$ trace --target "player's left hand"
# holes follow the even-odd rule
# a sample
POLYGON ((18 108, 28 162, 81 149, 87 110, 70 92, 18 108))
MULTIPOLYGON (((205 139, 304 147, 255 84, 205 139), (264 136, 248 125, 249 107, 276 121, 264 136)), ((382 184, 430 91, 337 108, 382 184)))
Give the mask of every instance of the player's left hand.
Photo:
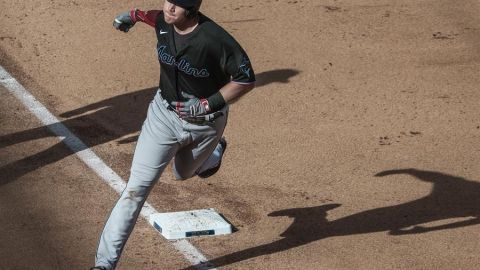
POLYGON ((116 29, 124 32, 128 32, 135 24, 135 23, 130 14, 132 13, 129 11, 126 12, 124 12, 115 17, 114 22, 113 20, 113 25, 116 29))
POLYGON ((200 116, 204 115, 210 112, 210 108, 207 99, 200 99, 194 96, 184 92, 182 92, 182 96, 188 100, 184 102, 172 102, 171 104, 182 118, 188 118, 200 116))

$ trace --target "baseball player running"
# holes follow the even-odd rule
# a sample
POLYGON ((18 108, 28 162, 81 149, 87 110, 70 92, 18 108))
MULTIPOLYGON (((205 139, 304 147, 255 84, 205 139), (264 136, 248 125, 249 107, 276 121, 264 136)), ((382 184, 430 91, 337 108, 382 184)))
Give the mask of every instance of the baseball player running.
POLYGON ((126 32, 139 21, 154 27, 158 42, 157 47, 158 57, 161 67, 159 88, 149 107, 146 119, 143 124, 133 158, 129 181, 120 198, 112 210, 101 235, 97 251, 94 269, 110 270, 115 268, 120 257, 123 248, 135 224, 141 209, 150 191, 169 162, 173 159, 173 170, 177 179, 182 180, 197 175, 203 178, 211 176, 219 169, 226 142, 222 136, 228 118, 228 102, 238 98, 254 88, 255 77, 249 58, 237 41, 222 28, 199 11, 202 0, 166 0, 163 5, 163 10, 142 11, 137 9, 123 13, 116 17, 113 24, 116 29, 126 32))

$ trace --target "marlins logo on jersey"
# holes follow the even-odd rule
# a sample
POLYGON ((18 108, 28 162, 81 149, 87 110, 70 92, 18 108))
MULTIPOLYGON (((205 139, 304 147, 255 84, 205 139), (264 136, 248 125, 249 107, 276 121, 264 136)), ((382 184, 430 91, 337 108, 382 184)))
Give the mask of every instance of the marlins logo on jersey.
POLYGON ((249 57, 244 56, 243 60, 240 66, 240 70, 249 78, 251 77, 251 73, 252 69, 250 61, 248 58, 249 57))

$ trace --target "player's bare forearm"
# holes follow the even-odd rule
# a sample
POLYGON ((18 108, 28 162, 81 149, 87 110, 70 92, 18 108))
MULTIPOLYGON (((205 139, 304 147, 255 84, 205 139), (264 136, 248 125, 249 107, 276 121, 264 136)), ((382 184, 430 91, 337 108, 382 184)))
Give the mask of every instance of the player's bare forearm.
POLYGON ((220 92, 224 99, 226 103, 230 103, 233 102, 250 91, 255 87, 255 83, 243 84, 238 83, 234 82, 230 82, 220 89, 220 92))

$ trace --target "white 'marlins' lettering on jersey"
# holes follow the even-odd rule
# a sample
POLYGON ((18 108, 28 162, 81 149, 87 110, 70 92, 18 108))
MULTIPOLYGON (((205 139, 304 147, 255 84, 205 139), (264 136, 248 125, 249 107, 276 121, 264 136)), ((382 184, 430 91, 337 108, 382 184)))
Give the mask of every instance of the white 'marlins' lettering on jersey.
POLYGON ((180 71, 182 71, 187 74, 190 75, 197 77, 206 77, 210 76, 209 72, 204 68, 205 69, 200 69, 192 67, 190 67, 190 63, 184 59, 179 60, 181 61, 176 62, 175 57, 165 52, 165 50, 167 46, 160 46, 158 49, 158 55, 161 62, 169 65, 173 65, 177 67, 180 71))

